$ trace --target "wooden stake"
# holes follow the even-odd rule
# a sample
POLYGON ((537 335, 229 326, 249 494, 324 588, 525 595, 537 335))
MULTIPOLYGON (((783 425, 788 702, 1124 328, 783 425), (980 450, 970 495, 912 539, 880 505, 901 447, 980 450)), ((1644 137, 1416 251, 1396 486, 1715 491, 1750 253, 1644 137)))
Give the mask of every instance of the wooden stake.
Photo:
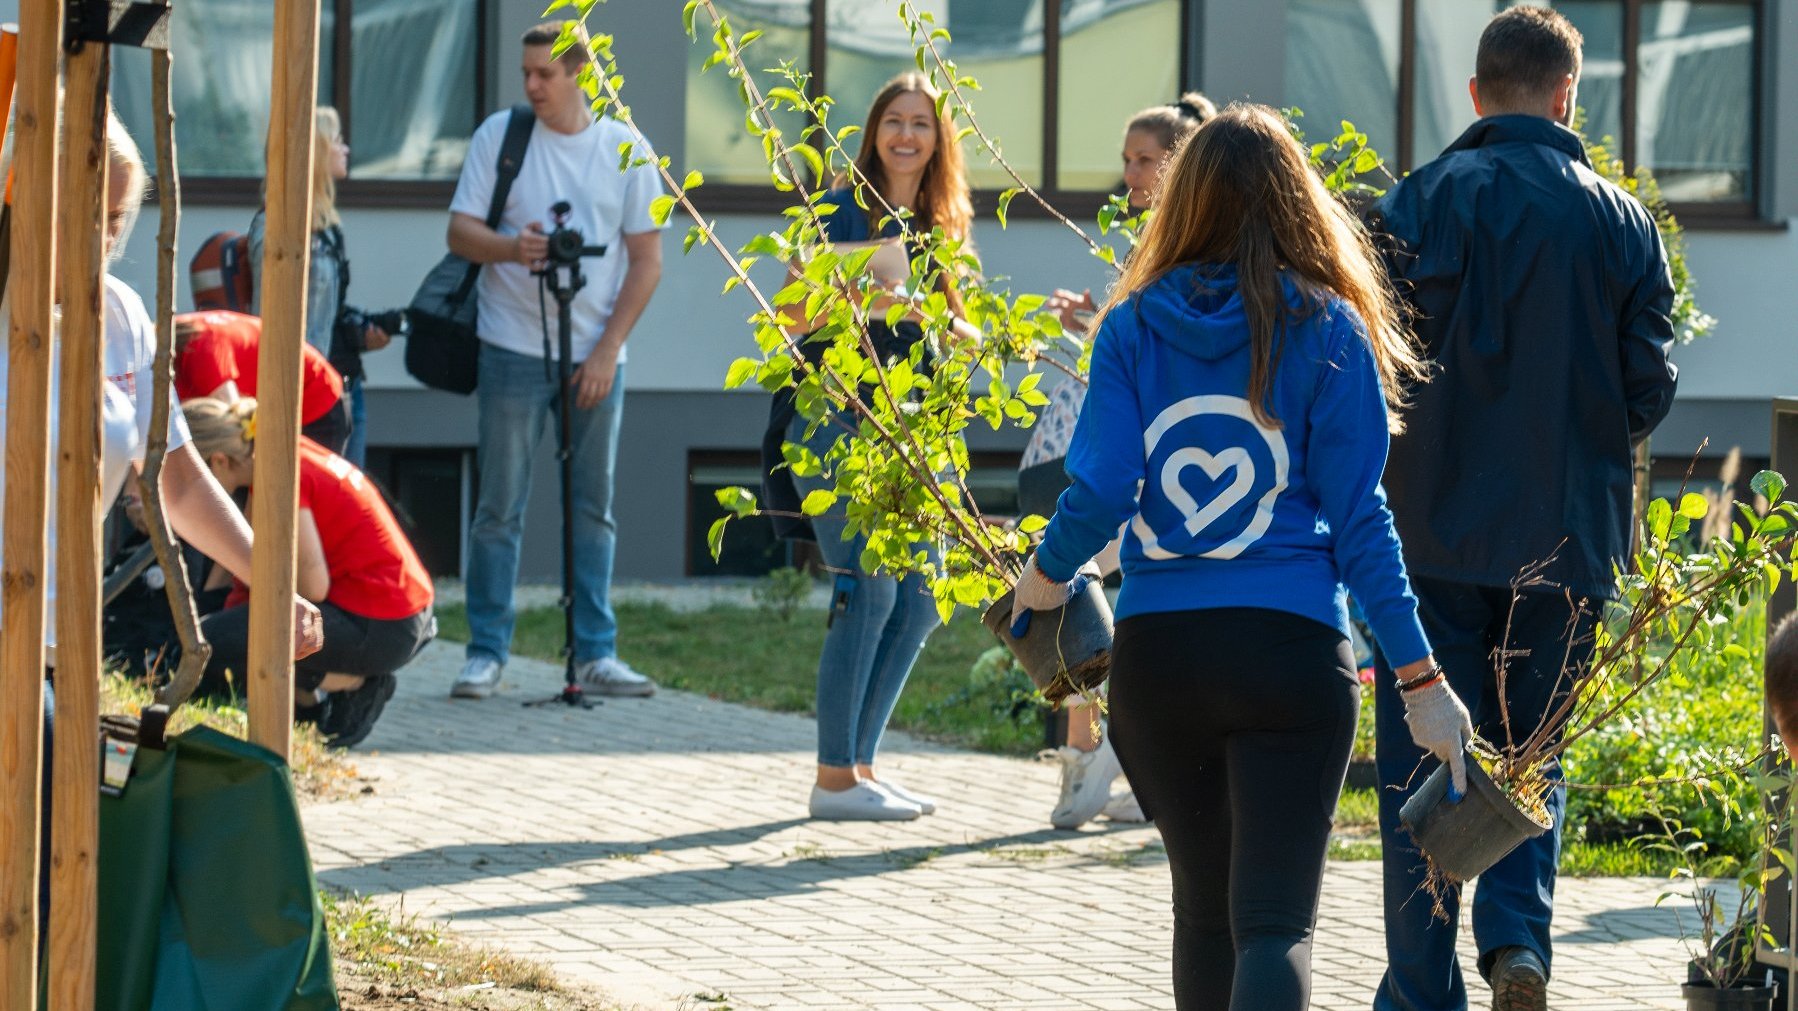
POLYGON ((6 412, 4 527, 0 534, 0 789, 0 933, 0 1007, 24 1009, 34 1006, 37 979, 39 808, 44 658, 49 389, 56 209, 61 45, 63 22, 63 0, 20 0, 21 36, 31 41, 19 50, 15 151, 17 205, 12 226, 8 382, 6 412))
POLYGON ((146 526, 157 560, 165 576, 165 590, 182 655, 173 677, 157 693, 155 702, 173 711, 193 694, 211 657, 212 647, 202 636, 188 569, 165 510, 160 478, 166 455, 173 371, 173 312, 178 228, 180 220, 180 186, 175 144, 170 52, 159 50, 151 52, 159 215, 156 308, 157 349, 155 354, 151 427, 140 482, 146 526))
POLYGON ((307 275, 312 237, 311 208, 319 0, 276 0, 266 198, 266 223, 262 299, 264 324, 258 368, 258 409, 253 484, 252 527, 255 531, 250 602, 248 681, 250 740, 288 758, 293 708, 293 610, 301 347, 306 329, 307 275))
POLYGON ((100 590, 102 574, 100 473, 103 364, 103 243, 107 204, 106 96, 110 46, 90 42, 66 58, 65 127, 58 242, 62 312, 58 398, 60 406, 56 468, 56 724, 53 754, 52 878, 48 955, 50 1011, 92 1011, 95 998, 99 754, 100 590))

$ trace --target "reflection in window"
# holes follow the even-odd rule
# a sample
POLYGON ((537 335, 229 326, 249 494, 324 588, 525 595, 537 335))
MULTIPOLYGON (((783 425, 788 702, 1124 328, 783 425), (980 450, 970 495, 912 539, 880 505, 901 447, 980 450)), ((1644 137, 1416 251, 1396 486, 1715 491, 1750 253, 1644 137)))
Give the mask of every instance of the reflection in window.
POLYGON ((453 179, 458 175, 476 119, 475 41, 480 30, 476 0, 356 0, 352 22, 351 148, 353 178, 417 179, 453 179))
MULTIPOLYGON (((930 13, 953 35, 944 55, 956 62, 961 74, 975 76, 982 88, 970 97, 983 129, 994 138, 1009 163, 1031 184, 1040 184, 1042 171, 1043 31, 1042 0, 959 0, 921 0, 915 6, 930 13)), ((900 72, 917 69, 912 41, 890 4, 853 0, 829 0, 826 9, 826 87, 836 103, 833 109, 832 128, 864 123, 872 99, 885 82, 900 72)), ((1011 179, 970 137, 966 144, 970 181, 977 188, 1010 187, 1011 179)))
MULTIPOLYGON (((187 0, 173 7, 170 46, 178 54, 204 54, 204 58, 175 58, 172 67, 177 151, 183 176, 261 177, 263 170, 272 64, 273 4, 223 0, 187 0)), ((148 158, 153 144, 152 90, 149 53, 140 50, 114 48, 113 96, 119 115, 148 158)), ((330 77, 320 75, 320 101, 327 101, 330 77)), ((321 49, 328 48, 328 36, 321 36, 321 49)))
MULTIPOLYGON (((1434 158, 1476 120, 1466 84, 1473 73, 1480 34, 1492 16, 1510 4, 1488 0, 1432 0, 1417 5, 1414 159, 1418 164, 1434 158)), ((1584 36, 1582 77, 1579 84, 1578 105, 1586 112, 1585 132, 1593 137, 1620 136, 1623 63, 1623 3, 1619 0, 1561 0, 1552 4, 1537 2, 1535 6, 1551 6, 1566 16, 1584 36)))
POLYGON ((1305 114, 1298 124, 1311 144, 1328 140, 1339 134, 1341 121, 1349 121, 1369 137, 1369 144, 1397 168, 1397 84, 1400 57, 1401 0, 1290 0, 1287 9, 1285 105, 1299 107, 1305 114))
POLYGON ((1749 199, 1752 156, 1752 89, 1754 9, 1746 3, 1694 3, 1683 0, 1656 0, 1643 5, 1639 51, 1638 162, 1653 170, 1667 199, 1675 201, 1739 201, 1749 199))
MULTIPOLYGON (((478 0, 356 0, 351 28, 352 80, 350 96, 333 96, 335 23, 332 4, 322 4, 319 41, 318 102, 348 107, 353 178, 446 179, 457 175, 476 116, 475 40, 479 29, 478 0)), ((180 166, 183 176, 259 178, 263 175, 272 63, 272 5, 234 0, 182 0, 172 14, 171 43, 176 52, 195 55, 174 60, 173 81, 180 166)), ((152 131, 150 65, 147 52, 115 48, 113 91, 119 115, 147 152, 152 131)))
MULTIPOLYGON (((745 109, 736 83, 721 64, 701 74, 701 66, 714 49, 705 34, 688 48, 685 130, 685 169, 702 171, 709 182, 766 185, 770 177, 760 140, 745 131, 745 109)), ((790 60, 802 72, 808 69, 811 0, 718 0, 719 11, 729 17, 734 30, 740 35, 759 30, 765 33, 745 51, 746 64, 757 73, 757 84, 763 89, 787 84, 773 69, 790 60)), ((789 139, 796 141, 804 124, 802 115, 786 112, 776 120, 789 139)), ((851 120, 835 123, 838 128, 851 120)))
POLYGON ((1058 0, 1062 4, 1059 77, 1058 170, 1057 188, 1064 190, 1101 191, 1120 187, 1120 154, 1124 128, 1130 118, 1143 109, 1176 100, 1179 95, 1180 0, 1058 0), (1095 54, 1131 54, 1129 59, 1095 58, 1095 54))

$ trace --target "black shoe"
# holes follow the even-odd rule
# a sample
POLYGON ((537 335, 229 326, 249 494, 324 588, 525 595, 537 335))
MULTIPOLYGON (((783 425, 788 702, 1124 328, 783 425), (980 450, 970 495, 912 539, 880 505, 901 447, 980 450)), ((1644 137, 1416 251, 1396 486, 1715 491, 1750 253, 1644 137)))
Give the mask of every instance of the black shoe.
POLYGON ((1547 1011, 1546 991, 1548 979, 1548 971, 1542 960, 1534 951, 1522 946, 1514 946, 1499 949, 1494 960, 1491 978, 1493 994, 1492 1011, 1547 1011))
POLYGON ((352 691, 330 693, 328 704, 319 726, 328 746, 338 748, 350 748, 364 740, 375 724, 389 699, 393 696, 397 682, 392 674, 366 678, 362 686, 352 691))

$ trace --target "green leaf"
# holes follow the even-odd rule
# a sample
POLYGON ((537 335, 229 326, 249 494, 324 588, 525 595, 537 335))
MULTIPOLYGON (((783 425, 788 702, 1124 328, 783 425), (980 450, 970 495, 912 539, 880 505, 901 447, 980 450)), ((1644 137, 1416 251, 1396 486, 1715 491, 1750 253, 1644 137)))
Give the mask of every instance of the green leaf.
POLYGON ((1655 540, 1664 542, 1667 538, 1673 512, 1670 504, 1664 499, 1655 499, 1650 504, 1647 511, 1647 522, 1650 531, 1655 540))
POLYGON ((801 505, 801 511, 808 516, 821 516, 835 505, 838 500, 838 496, 836 492, 826 489, 815 489, 806 495, 801 505))
POLYGON ((1693 493, 1686 493, 1681 499, 1678 511, 1680 515, 1692 519, 1702 519, 1709 511, 1709 502, 1704 496, 1693 493))
POLYGON ((1027 534, 1032 534, 1047 528, 1049 521, 1040 515, 1031 514, 1024 517, 1018 522, 1018 531, 1027 534))
POLYGON ((704 240, 706 232, 705 226, 696 224, 690 227, 683 243, 683 255, 689 254, 694 246, 704 240))
POLYGON ((741 357, 732 362, 728 370, 724 385, 726 389, 733 389, 743 385, 755 376, 760 370, 763 363, 753 358, 741 357))
POLYGON ((1764 470, 1757 473, 1750 482, 1751 489, 1766 498, 1771 502, 1778 502, 1786 487, 1786 480, 1778 472, 1770 470, 1764 470))
POLYGON ((996 216, 1001 225, 1002 229, 1007 227, 1007 214, 1010 203, 1019 191, 1016 187, 1006 190, 999 195, 996 211, 996 216))
POLYGON ((718 561, 721 556, 723 536, 729 521, 732 517, 726 516, 718 519, 710 526, 707 537, 710 554, 714 562, 718 561))
POLYGON ((682 184, 682 188, 683 192, 694 189, 702 185, 704 181, 703 173, 695 169, 688 172, 682 184))
POLYGON ((690 39, 696 38, 695 29, 695 16, 697 9, 700 5, 700 0, 687 0, 682 15, 683 29, 690 39))
POLYGON ((658 227, 666 226, 676 201, 673 196, 665 194, 655 198, 652 202, 650 208, 652 219, 658 227))
POLYGON ((714 493, 718 504, 737 517, 743 517, 753 514, 757 507, 757 497, 746 489, 739 486, 733 486, 720 489, 714 493))

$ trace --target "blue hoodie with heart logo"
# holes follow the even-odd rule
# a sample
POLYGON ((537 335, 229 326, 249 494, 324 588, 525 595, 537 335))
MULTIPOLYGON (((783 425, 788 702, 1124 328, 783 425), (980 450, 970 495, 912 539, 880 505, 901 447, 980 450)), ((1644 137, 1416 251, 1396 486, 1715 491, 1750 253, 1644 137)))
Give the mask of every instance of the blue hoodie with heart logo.
POLYGON ((1381 482, 1388 449, 1387 412, 1365 326, 1353 308, 1337 297, 1316 298, 1283 277, 1289 315, 1268 402, 1278 427, 1258 423, 1247 398, 1251 362, 1249 325, 1232 266, 1188 265, 1176 268, 1108 313, 1093 345, 1089 391, 1064 464, 1073 484, 1061 497, 1036 558, 1048 577, 1064 581, 1122 530, 1124 579, 1116 616, 1218 607, 1259 607, 1294 613, 1348 632, 1346 591, 1353 593, 1387 657, 1399 666, 1429 655, 1381 482))

